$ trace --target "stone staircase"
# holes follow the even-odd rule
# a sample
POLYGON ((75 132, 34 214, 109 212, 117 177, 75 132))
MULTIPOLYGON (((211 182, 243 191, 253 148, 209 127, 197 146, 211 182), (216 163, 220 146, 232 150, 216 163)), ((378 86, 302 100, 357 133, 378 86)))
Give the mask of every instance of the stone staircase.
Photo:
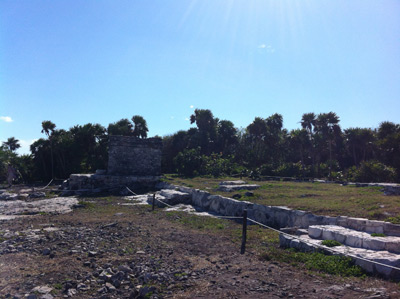
POLYGON ((395 236, 375 237, 369 233, 335 225, 312 225, 306 230, 299 230, 300 237, 291 236, 284 234, 280 234, 280 243, 282 247, 296 248, 301 251, 308 251, 323 250, 333 254, 337 254, 350 256, 354 260, 356 265, 358 265, 367 272, 381 275, 387 278, 394 279, 400 279, 400 271, 383 265, 387 265, 400 268, 400 237, 395 236), (325 240, 335 240, 342 244, 342 246, 328 247, 321 244, 325 240))

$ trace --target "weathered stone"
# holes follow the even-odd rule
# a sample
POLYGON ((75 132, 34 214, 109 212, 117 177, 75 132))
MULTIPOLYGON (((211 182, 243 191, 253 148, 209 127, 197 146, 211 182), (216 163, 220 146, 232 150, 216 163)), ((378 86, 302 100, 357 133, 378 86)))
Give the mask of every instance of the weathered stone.
POLYGON ((308 228, 309 236, 316 239, 320 239, 322 235, 322 229, 320 227, 316 226, 311 226, 308 228))
POLYGON ((46 197, 46 193, 44 192, 32 192, 34 193, 30 193, 29 196, 31 198, 39 198, 46 197))
POLYGON ((231 192, 241 190, 254 190, 259 188, 260 186, 261 185, 251 184, 247 184, 243 185, 220 185, 217 190, 219 191, 226 192, 231 192))
POLYGON ((45 255, 50 255, 51 251, 50 248, 45 248, 44 250, 43 248, 42 254, 45 255))
POLYGON ((9 215, 17 215, 36 214, 41 212, 48 213, 66 213, 71 212, 74 205, 78 204, 78 200, 76 198, 64 197, 58 197, 56 198, 52 198, 34 201, 32 202, 27 202, 19 200, 14 201, 0 202, 0 214, 9 215))
POLYGON ((14 200, 18 199, 18 195, 13 193, 6 192, 2 192, 4 193, 0 194, 0 200, 14 200))
POLYGON ((385 222, 384 225, 383 229, 383 233, 386 235, 396 236, 400 237, 400 225, 393 224, 391 223, 385 222))
POLYGON ((233 181, 223 181, 218 184, 220 185, 243 185, 248 184, 245 181, 241 180, 237 180, 233 181))
POLYGON ((157 176, 161 174, 161 156, 162 142, 161 138, 155 138, 143 139, 127 136, 109 136, 109 147, 108 174, 115 175, 127 175, 150 176, 157 176))
POLYGON ((174 190, 164 189, 160 191, 160 195, 165 198, 164 199, 163 201, 171 205, 174 205, 180 203, 190 203, 190 195, 187 193, 182 192, 174 190))
POLYGON ((50 293, 53 289, 53 288, 46 285, 42 286, 38 286, 32 289, 32 292, 36 292, 41 294, 45 294, 50 293))

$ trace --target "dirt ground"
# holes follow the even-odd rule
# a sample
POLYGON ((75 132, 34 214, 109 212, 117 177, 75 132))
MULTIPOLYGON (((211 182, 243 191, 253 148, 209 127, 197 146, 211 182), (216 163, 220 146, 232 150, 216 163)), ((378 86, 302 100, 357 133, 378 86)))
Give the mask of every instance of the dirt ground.
POLYGON ((150 206, 122 205, 127 202, 121 197, 84 198, 85 203, 68 214, 56 215, 42 214, 0 222, 0 298, 61 298, 65 297, 80 298, 357 298, 400 298, 400 284, 373 277, 359 278, 345 278, 307 270, 302 267, 274 260, 261 259, 263 243, 261 239, 250 239, 245 255, 240 255, 240 224, 223 219, 223 228, 197 224, 199 216, 189 216, 168 212, 158 207, 153 213, 150 206), (197 219, 192 226, 190 217, 197 219))

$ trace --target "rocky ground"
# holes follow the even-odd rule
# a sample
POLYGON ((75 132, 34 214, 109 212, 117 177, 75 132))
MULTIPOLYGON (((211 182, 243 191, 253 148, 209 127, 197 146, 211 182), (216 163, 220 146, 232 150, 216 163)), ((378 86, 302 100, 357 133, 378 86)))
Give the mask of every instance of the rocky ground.
POLYGON ((20 218, 0 221, 0 298, 211 298, 400 298, 399 284, 372 277, 360 278, 344 278, 306 270, 302 267, 270 259, 262 259, 263 246, 276 246, 260 236, 266 233, 258 228, 249 228, 257 231, 257 239, 250 236, 246 254, 240 255, 240 224, 228 220, 208 221, 201 217, 178 212, 169 212, 159 208, 152 212, 150 206, 122 205, 128 202, 122 197, 100 197, 96 198, 77 198, 80 202, 70 213, 64 214, 41 213, 20 218))

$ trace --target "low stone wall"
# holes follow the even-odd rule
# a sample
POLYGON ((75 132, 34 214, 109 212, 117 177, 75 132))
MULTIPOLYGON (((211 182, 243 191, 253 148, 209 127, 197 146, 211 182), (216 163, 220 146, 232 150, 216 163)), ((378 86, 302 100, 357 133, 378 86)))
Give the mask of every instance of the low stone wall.
POLYGON ((298 210, 294 210, 287 207, 279 206, 266 206, 244 201, 239 201, 234 199, 216 195, 212 195, 206 191, 173 185, 163 182, 157 186, 161 189, 174 189, 191 194, 191 204, 199 207, 205 210, 228 216, 242 216, 244 208, 248 210, 248 217, 266 225, 276 228, 294 227, 303 228, 307 228, 311 225, 336 225, 360 231, 371 233, 383 233, 388 236, 400 236, 400 225, 396 225, 388 222, 341 216, 335 217, 316 215, 310 212, 298 210))
POLYGON ((63 189, 71 191, 86 190, 94 192, 107 191, 117 188, 118 189, 125 188, 125 186, 133 190, 152 188, 159 182, 160 178, 159 176, 123 176, 109 175, 87 174, 72 174, 67 182, 63 185, 63 189))
POLYGON ((332 248, 327 247, 322 245, 322 240, 317 240, 309 238, 307 235, 300 236, 300 238, 284 234, 280 234, 279 237, 281 247, 288 248, 294 248, 300 251, 306 252, 323 251, 329 254, 349 256, 350 255, 356 264, 362 268, 367 272, 381 275, 389 279, 400 280, 400 271, 398 270, 371 262, 369 260, 399 268, 400 264, 399 256, 393 253, 386 251, 376 251, 360 248, 356 248, 345 246, 339 246, 332 248))

